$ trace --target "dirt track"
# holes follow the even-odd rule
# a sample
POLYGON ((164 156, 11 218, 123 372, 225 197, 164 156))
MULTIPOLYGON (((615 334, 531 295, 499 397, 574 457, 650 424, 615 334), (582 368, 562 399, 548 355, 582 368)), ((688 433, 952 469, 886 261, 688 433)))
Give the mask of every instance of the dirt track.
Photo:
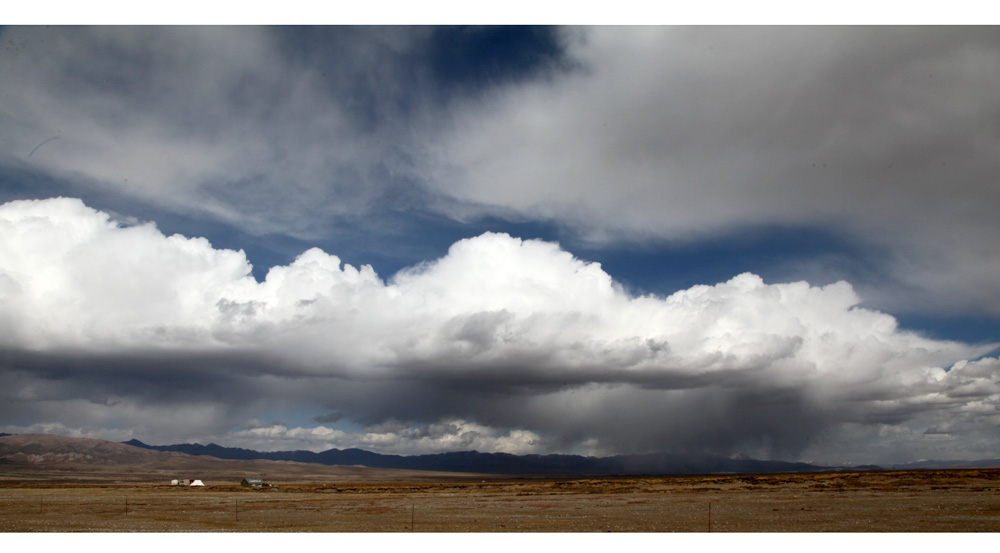
POLYGON ((150 532, 566 532, 832 532, 1000 532, 1000 470, 987 470, 663 478, 619 478, 563 480, 516 479, 369 482, 331 481, 280 482, 277 488, 250 490, 231 483, 219 484, 206 480, 207 488, 181 488, 164 484, 44 482, 31 479, 0 479, 0 530, 7 532, 150 532))

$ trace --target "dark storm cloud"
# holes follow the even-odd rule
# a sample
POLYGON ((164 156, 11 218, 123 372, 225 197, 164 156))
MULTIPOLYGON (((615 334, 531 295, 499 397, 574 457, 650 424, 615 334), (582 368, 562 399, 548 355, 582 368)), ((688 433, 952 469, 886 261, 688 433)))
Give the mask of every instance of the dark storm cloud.
POLYGON ((145 402, 162 402, 168 404, 185 399, 204 401, 225 395, 237 404, 260 392, 259 385, 252 384, 255 377, 275 373, 273 365, 256 358, 239 354, 179 352, 174 354, 143 350, 126 353, 99 353, 77 350, 48 353, 8 350, 4 352, 3 366, 5 371, 24 374, 46 381, 65 384, 67 390, 82 397, 113 396, 129 396, 138 398, 145 402))

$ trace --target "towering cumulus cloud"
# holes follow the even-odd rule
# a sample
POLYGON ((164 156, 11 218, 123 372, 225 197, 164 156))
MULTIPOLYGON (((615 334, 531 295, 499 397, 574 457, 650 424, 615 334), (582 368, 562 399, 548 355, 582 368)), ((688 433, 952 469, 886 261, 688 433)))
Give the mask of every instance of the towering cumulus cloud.
POLYGON ((777 456, 825 455, 827 460, 890 459, 893 453, 933 454, 941 448, 973 454, 989 453, 999 431, 1000 360, 983 356, 994 347, 931 340, 899 329, 891 315, 856 307, 860 300, 846 281, 816 288, 805 282, 769 284, 749 272, 714 285, 696 286, 665 297, 630 295, 596 264, 577 259, 557 244, 490 233, 456 242, 444 257, 402 271, 384 282, 370 266, 354 267, 319 249, 308 249, 287 266, 276 266, 258 283, 243 252, 215 249, 206 239, 164 235, 152 224, 124 225, 72 198, 7 203, 0 207, 0 369, 5 419, 23 425, 73 419, 83 428, 115 428, 169 437, 177 427, 219 433, 251 419, 235 436, 252 445, 256 439, 294 439, 315 446, 361 446, 402 453, 437 448, 546 452, 626 453, 660 451, 690 451, 777 456), (339 421, 349 426, 296 428, 257 422, 255 413, 278 404, 310 409, 318 423, 339 421))

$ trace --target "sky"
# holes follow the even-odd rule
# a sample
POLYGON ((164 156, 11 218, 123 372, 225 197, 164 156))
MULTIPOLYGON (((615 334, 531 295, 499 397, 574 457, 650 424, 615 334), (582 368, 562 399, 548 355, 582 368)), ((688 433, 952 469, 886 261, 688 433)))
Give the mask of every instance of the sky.
POLYGON ((0 29, 0 433, 39 432, 156 444, 192 442, 268 450, 351 448, 404 455, 453 451, 603 455, 672 452, 855 464, 1000 457, 1000 115, 1000 32, 989 26, 348 27, 36 26, 0 29))

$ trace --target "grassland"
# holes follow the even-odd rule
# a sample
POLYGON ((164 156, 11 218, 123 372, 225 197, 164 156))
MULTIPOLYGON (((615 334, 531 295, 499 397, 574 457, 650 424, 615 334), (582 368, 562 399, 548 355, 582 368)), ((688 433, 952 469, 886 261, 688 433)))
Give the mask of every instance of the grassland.
POLYGON ((264 475, 275 487, 251 489, 238 486, 243 474, 252 474, 255 466, 243 463, 239 472, 198 475, 205 480, 206 488, 171 487, 167 473, 148 473, 137 467, 126 473, 66 466, 57 470, 0 465, 0 531, 13 532, 995 532, 1000 531, 1000 469, 971 470, 626 478, 493 478, 481 475, 390 472, 348 467, 313 468, 292 466, 281 474, 264 475))

